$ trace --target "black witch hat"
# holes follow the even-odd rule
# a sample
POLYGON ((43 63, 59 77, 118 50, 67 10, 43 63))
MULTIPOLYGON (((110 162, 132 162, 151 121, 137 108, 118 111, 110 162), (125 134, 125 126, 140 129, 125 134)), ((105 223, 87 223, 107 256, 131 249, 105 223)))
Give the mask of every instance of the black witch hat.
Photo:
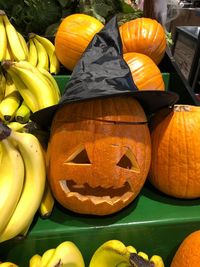
POLYGON ((117 23, 116 15, 104 26, 104 28, 98 33, 97 33, 89 44, 73 71, 70 79, 65 88, 65 90, 58 104, 39 110, 31 115, 31 120, 39 124, 43 128, 47 129, 50 128, 52 120, 56 111, 63 105, 74 102, 98 98, 125 95, 129 95, 137 99, 142 106, 146 114, 151 114, 164 107, 168 107, 173 105, 178 101, 179 97, 177 94, 172 92, 151 90, 145 91, 139 90, 134 83, 130 69, 126 62, 124 61, 123 56, 122 43, 117 23))

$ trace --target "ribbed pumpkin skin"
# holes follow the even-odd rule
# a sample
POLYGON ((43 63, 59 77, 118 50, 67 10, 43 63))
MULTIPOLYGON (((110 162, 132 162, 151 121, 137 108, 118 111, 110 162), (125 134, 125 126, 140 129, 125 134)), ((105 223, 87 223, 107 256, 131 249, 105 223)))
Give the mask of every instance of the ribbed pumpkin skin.
POLYGON ((123 53, 131 52, 135 52, 145 54, 151 58, 156 64, 160 63, 165 53, 166 47, 166 41, 165 32, 161 24, 156 21, 156 20, 148 18, 138 18, 127 22, 123 24, 119 27, 121 37, 123 45, 123 53))
POLYGON ((159 112, 155 117, 152 124, 151 134, 152 146, 152 158, 149 176, 150 182, 158 189, 162 192, 168 195, 179 198, 190 199, 200 197, 200 133, 200 107, 185 105, 176 105, 171 113, 166 116, 162 116, 163 111, 159 112))
POLYGON ((163 78, 161 73, 158 67, 151 58, 143 54, 139 53, 129 52, 131 53, 125 53, 124 55, 124 59, 129 66, 129 67, 131 71, 133 80, 139 90, 158 90, 163 91, 165 90, 165 86, 163 78))
POLYGON ((63 19, 57 30, 55 38, 55 48, 56 54, 59 60, 67 69, 72 71, 78 61, 82 55, 88 45, 96 33, 100 31, 103 27, 102 23, 93 17, 85 14, 72 14, 63 19))
POLYGON ((200 230, 198 230, 193 232, 187 236, 185 238, 180 245, 177 250, 172 260, 170 267, 199 267, 200 265, 200 230))
POLYGON ((149 129, 147 124, 131 124, 128 122, 146 122, 146 115, 138 102, 131 97, 114 97, 64 105, 56 114, 53 120, 51 131, 50 141, 48 147, 48 176, 53 193, 58 202, 66 208, 75 212, 83 214, 106 215, 119 211, 133 201, 139 193, 147 177, 150 165, 151 155, 151 146, 149 129), (74 164, 74 156, 80 148, 86 151, 89 159, 80 158, 78 163, 74 164), (76 186, 67 193, 60 184, 60 180, 66 180, 68 185, 70 179, 76 186), (128 157, 132 163, 128 168, 127 163, 119 161, 128 157), (84 184, 84 188, 80 194, 74 193, 82 187, 84 184))

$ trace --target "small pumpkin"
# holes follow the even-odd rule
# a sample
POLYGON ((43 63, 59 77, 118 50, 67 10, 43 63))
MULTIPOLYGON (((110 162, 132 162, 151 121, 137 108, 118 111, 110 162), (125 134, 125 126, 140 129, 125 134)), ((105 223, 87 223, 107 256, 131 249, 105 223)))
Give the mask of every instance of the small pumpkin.
POLYGON ((152 149, 152 157, 149 178, 150 182, 159 190, 167 195, 179 198, 190 199, 200 197, 200 134, 200 107, 191 105, 175 105, 171 112, 169 114, 165 114, 166 110, 162 110, 156 114, 152 121, 151 131, 152 149))
POLYGON ((172 260, 170 267, 199 267, 200 265, 200 230, 197 230, 187 235, 181 243, 178 248, 172 260))
POLYGON ((145 18, 144 17, 131 20, 123 24, 119 28, 123 46, 123 53, 132 52, 136 52, 144 54, 148 56, 157 64, 159 64, 163 57, 165 53, 166 47, 166 38, 164 29, 162 25, 156 20, 149 18, 145 18))
POLYGON ((102 29, 104 25, 100 21, 93 17, 85 14, 72 14, 63 19, 57 30, 55 37, 55 51, 57 56, 59 60, 68 70, 72 71, 78 61, 82 55, 88 45, 96 33, 102 29))
POLYGON ((159 90, 163 91, 165 90, 165 86, 161 71, 151 58, 145 55, 140 53, 131 52, 129 53, 125 53, 123 56, 131 71, 133 80, 139 90, 159 90))
POLYGON ((111 97, 68 104, 60 108, 56 113, 53 119, 48 150, 48 176, 53 193, 58 202, 66 208, 75 212, 83 214, 106 215, 119 211, 133 201, 139 193, 147 177, 151 159, 151 148, 150 135, 146 116, 139 102, 129 96, 123 96, 119 97, 111 97))

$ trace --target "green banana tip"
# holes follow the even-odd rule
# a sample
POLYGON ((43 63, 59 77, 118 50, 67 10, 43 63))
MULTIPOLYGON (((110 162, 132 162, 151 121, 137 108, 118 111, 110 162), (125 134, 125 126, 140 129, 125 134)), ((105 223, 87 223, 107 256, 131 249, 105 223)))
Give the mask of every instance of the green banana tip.
POLYGON ((10 136, 12 130, 6 125, 1 122, 0 123, 0 141, 4 140, 5 139, 9 136, 10 136))

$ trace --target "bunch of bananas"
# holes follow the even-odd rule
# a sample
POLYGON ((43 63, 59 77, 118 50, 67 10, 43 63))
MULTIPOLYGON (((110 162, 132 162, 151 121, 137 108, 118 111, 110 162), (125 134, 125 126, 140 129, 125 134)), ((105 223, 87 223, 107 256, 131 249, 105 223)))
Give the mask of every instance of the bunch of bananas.
POLYGON ((45 69, 53 74, 57 74, 60 69, 60 64, 55 53, 55 47, 53 43, 48 39, 33 33, 30 33, 28 43, 21 33, 19 33, 11 23, 6 14, 3 10, 0 10, 0 63, 4 60, 24 61, 26 60, 30 62, 33 66, 37 66, 45 69))
POLYGON ((52 74, 57 74, 60 69, 60 64, 56 56, 54 44, 48 39, 33 33, 29 33, 29 38, 27 42, 23 36, 19 33, 11 23, 6 14, 3 10, 0 10, 0 60, 1 64, 0 75, 0 118, 2 121, 7 123, 13 121, 24 123, 28 122, 30 117, 31 113, 52 105, 57 104, 60 98, 60 91, 56 82, 52 74))
POLYGON ((55 248, 51 248, 45 251, 42 255, 36 254, 31 257, 29 261, 29 267, 59 267, 63 266, 68 267, 68 266, 79 267, 85 267, 85 265, 83 257, 80 251, 76 245, 73 242, 69 241, 65 241, 61 243, 55 248))
POLYGON ((0 124, 0 194, 0 242, 2 242, 13 238, 17 236, 25 236, 27 233, 37 211, 40 210, 41 214, 45 216, 48 216, 54 204, 54 198, 49 205, 49 200, 52 196, 46 177, 46 168, 44 151, 38 139, 32 134, 24 132, 17 132, 10 129, 7 125, 0 124))
POLYGON ((28 58, 28 47, 25 39, 15 28, 11 23, 6 14, 3 10, 0 10, 0 61, 11 59, 17 61, 23 60, 27 60, 28 58))
POLYGON ((14 120, 17 122, 24 123, 28 122, 30 117, 31 111, 24 101, 23 100, 12 79, 10 76, 11 75, 0 73, 0 116, 1 120, 7 123, 14 120))
POLYGON ((143 252, 137 252, 135 248, 135 247, 128 245, 130 246, 125 246, 121 241, 117 240, 109 240, 101 245, 94 253, 90 261, 89 266, 90 267, 137 267, 144 267, 142 266, 149 267, 164 267, 164 265, 163 261, 161 257, 157 255, 153 255, 149 260, 149 258, 147 254, 143 252))
POLYGON ((28 60, 33 66, 40 67, 48 71, 53 74, 57 74, 60 70, 60 64, 55 53, 55 47, 52 42, 48 39, 39 35, 34 33, 30 33, 29 36, 28 46, 29 54, 29 58, 28 60))
POLYGON ((0 90, 1 102, 3 101, 6 96, 6 89, 8 86, 9 96, 12 87, 12 100, 6 101, 6 104, 4 104, 7 113, 9 109, 10 114, 5 114, 5 111, 1 113, 1 103, 0 105, 0 115, 2 120, 7 122, 12 120, 15 115, 15 120, 22 123, 26 123, 30 116, 31 112, 34 112, 46 107, 57 104, 60 98, 60 91, 55 79, 54 79, 53 75, 43 68, 39 67, 34 67, 30 62, 26 61, 12 61, 3 61, 1 64, 5 74, 1 73, 0 90), (9 115, 9 117, 5 117, 5 115, 9 115), (15 97, 13 98, 13 93, 15 97))

